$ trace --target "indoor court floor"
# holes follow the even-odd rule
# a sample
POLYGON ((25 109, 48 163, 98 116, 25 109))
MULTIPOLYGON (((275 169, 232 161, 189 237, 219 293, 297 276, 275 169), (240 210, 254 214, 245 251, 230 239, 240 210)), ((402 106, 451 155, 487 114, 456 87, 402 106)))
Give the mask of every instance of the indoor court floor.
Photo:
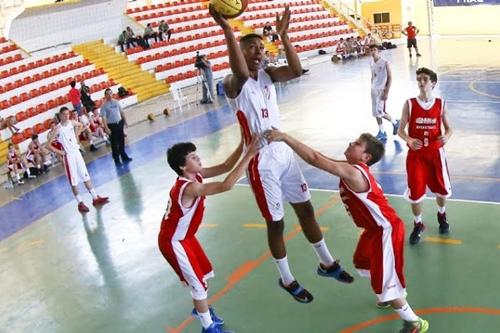
MULTIPOLYGON (((64 174, 26 192, 1 197, 0 216, 0 332, 74 333, 85 332, 140 332, 191 333, 200 331, 199 323, 190 316, 192 306, 189 295, 158 251, 157 234, 175 176, 166 163, 165 150, 175 142, 193 140, 205 166, 223 161, 239 142, 239 127, 222 97, 216 108, 192 117, 178 117, 178 121, 159 119, 153 124, 144 122, 129 129, 130 142, 127 148, 134 160, 128 166, 116 169, 109 154, 89 161, 88 168, 99 193, 110 197, 110 203, 85 215, 79 215, 64 174)), ((436 207, 431 195, 424 205, 424 221, 428 226, 420 245, 405 248, 405 268, 409 301, 413 309, 430 322, 431 333, 499 332, 500 323, 500 204, 500 40, 444 38, 435 40, 419 40, 423 57, 410 59, 403 46, 382 53, 392 64, 393 82, 388 102, 388 113, 399 118, 404 101, 419 94, 415 79, 416 68, 424 66, 437 70, 439 79, 435 94, 446 98, 454 134, 446 147, 454 197, 446 206, 452 230, 449 236, 441 237, 437 232, 436 207)), ((209 298, 230 329, 238 333, 272 332, 353 333, 398 332, 401 324, 391 310, 378 310, 368 281, 356 275, 351 261, 359 233, 344 210, 337 193, 338 179, 300 162, 312 191, 312 202, 331 251, 355 277, 354 284, 347 285, 316 275, 317 257, 302 235, 291 209, 287 207, 285 220, 288 255, 294 275, 316 298, 310 305, 299 304, 278 287, 278 275, 267 248, 265 227, 250 189, 244 179, 230 192, 208 198, 205 219, 198 234, 214 266, 216 277, 210 281, 209 298)), ((342 158, 346 144, 364 132, 376 133, 378 127, 371 115, 369 57, 340 63, 310 61, 310 74, 278 88, 283 129, 329 156, 342 158)), ((407 148, 401 140, 389 134, 384 159, 371 168, 406 225, 408 234, 411 229, 410 206, 401 196, 406 186, 405 159, 407 148)))

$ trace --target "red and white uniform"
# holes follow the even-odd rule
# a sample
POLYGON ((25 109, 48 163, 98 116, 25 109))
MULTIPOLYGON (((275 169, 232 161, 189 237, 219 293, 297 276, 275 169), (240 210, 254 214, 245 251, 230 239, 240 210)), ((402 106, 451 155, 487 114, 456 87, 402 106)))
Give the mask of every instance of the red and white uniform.
POLYGON ((341 178, 339 187, 340 195, 346 209, 356 225, 363 230, 353 257, 354 264, 361 276, 371 277, 371 285, 379 300, 383 302, 405 297, 405 280, 403 271, 404 261, 404 224, 390 205, 385 197, 382 189, 371 173, 369 168, 366 164, 353 165, 360 170, 369 183, 369 191, 360 193, 354 192, 341 178))
POLYGON ((73 123, 69 121, 64 126, 60 122, 56 128, 57 132, 56 139, 65 154, 63 158, 66 173, 71 186, 76 186, 81 182, 85 182, 91 179, 87 170, 86 165, 81 154, 79 145, 76 137, 73 123))
MULTIPOLYGON (((205 204, 205 196, 197 197, 190 207, 183 207, 182 200, 185 188, 193 181, 179 176, 170 192, 170 196, 167 211, 164 215, 158 239, 159 247, 163 255, 172 267, 182 282, 186 283, 191 289, 191 293, 194 299, 205 299, 206 295, 207 285, 206 280, 214 276, 212 266, 202 247, 199 243, 195 235, 203 219, 205 204)), ((203 183, 203 177, 199 173, 196 177, 198 182, 203 183)))
POLYGON ((92 112, 89 117, 90 117, 90 129, 92 133, 93 133, 97 132, 98 128, 102 127, 102 122, 101 124, 100 116, 95 116, 92 112))
POLYGON ((36 143, 32 142, 29 146, 26 155, 26 160, 35 165, 35 154, 39 149, 40 148, 36 143))
MULTIPOLYGON (((263 137, 260 151, 252 160, 249 165, 247 175, 259 208, 264 218, 268 221, 278 221, 284 217, 284 210, 283 199, 292 203, 300 203, 311 199, 307 184, 291 149, 284 142, 273 142, 269 144, 263 137)), ((234 99, 227 99, 235 112, 243 133, 246 145, 250 142, 252 133, 259 135, 270 129, 281 127, 279 110, 277 102, 275 87, 270 77, 265 70, 259 70, 257 81, 250 77, 243 86, 239 95, 234 99)))
POLYGON ((17 165, 18 170, 24 170, 24 167, 20 160, 19 156, 15 150, 11 151, 8 151, 7 155, 7 159, 8 161, 7 166, 9 171, 13 171, 14 169, 14 165, 17 165))
POLYGON ((411 203, 417 203, 424 199, 427 187, 438 196, 447 197, 451 196, 451 186, 444 148, 438 138, 442 135, 442 116, 445 104, 443 100, 439 98, 435 98, 428 103, 423 102, 418 98, 413 98, 408 100, 409 112, 408 133, 411 138, 419 139, 423 145, 422 149, 416 150, 409 149, 406 162, 408 188, 404 195, 411 203))
POLYGON ((372 111, 372 116, 380 118, 385 115, 386 101, 382 99, 386 86, 388 78, 387 71, 388 61, 380 57, 376 62, 372 59, 370 63, 371 71, 371 89, 372 111))

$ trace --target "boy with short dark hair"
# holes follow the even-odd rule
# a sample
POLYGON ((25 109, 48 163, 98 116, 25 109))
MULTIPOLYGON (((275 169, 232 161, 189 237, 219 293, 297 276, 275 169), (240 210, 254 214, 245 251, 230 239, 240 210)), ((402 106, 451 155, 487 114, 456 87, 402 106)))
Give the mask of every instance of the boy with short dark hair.
POLYGON ((190 142, 174 144, 167 152, 167 157, 170 167, 179 175, 170 192, 168 206, 162 222, 158 240, 160 250, 165 258, 172 267, 182 282, 189 286, 195 309, 191 313, 200 319, 202 326, 202 333, 231 333, 221 328, 225 321, 216 315, 212 307, 208 306, 207 295, 208 284, 206 280, 214 276, 211 264, 195 235, 203 218, 205 197, 230 190, 242 175, 250 162, 257 152, 257 139, 255 136, 249 145, 241 161, 234 167, 240 156, 243 149, 243 140, 235 151, 228 157, 224 163, 210 167, 202 167, 200 159, 196 153, 196 146, 190 142), (203 179, 220 175, 232 170, 223 182, 203 183, 203 179))
POLYGON ((372 174, 369 167, 380 160, 384 154, 384 144, 370 134, 364 133, 356 141, 351 142, 344 153, 346 161, 335 160, 327 157, 288 135, 277 130, 266 131, 265 137, 270 141, 283 141, 288 145, 305 161, 313 166, 326 171, 340 178, 339 193, 346 209, 356 225, 363 230, 354 254, 354 264, 360 275, 371 278, 371 285, 378 298, 377 307, 384 307, 392 306, 404 322, 400 333, 422 333, 427 332, 429 326, 428 322, 417 316, 406 301, 405 279, 403 271, 404 239, 404 223, 389 204, 382 189, 372 174))

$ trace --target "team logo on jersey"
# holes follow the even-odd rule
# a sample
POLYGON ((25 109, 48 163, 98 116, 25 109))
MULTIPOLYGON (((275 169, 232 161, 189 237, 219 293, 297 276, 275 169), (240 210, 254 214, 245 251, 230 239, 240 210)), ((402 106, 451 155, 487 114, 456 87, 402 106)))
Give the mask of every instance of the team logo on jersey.
POLYGON ((266 98, 267 99, 269 100, 271 96, 271 92, 269 86, 265 85, 267 86, 264 86, 264 94, 266 98))
POLYGON ((437 119, 435 118, 420 117, 416 118, 416 124, 429 125, 435 124, 437 123, 437 119))

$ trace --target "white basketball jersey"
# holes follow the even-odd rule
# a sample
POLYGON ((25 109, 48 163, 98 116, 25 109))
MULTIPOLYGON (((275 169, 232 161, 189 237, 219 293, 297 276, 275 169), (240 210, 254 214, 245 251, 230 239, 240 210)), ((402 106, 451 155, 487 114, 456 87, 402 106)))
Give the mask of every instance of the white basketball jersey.
POLYGON ((61 144, 63 148, 66 153, 78 152, 80 148, 75 134, 73 123, 69 120, 66 125, 63 126, 62 123, 58 124, 58 128, 57 141, 61 144))
POLYGON ((371 89, 376 90, 381 90, 385 88, 387 80, 387 72, 386 65, 387 67, 387 62, 384 58, 380 58, 375 62, 372 57, 372 59, 370 64, 371 68, 372 80, 372 84, 371 89))
MULTIPOLYGON (((275 87, 270 77, 264 69, 258 70, 258 76, 257 81, 250 77, 243 86, 239 95, 235 99, 228 98, 229 103, 236 114, 244 135, 245 141, 248 145, 251 139, 251 134, 261 134, 270 129, 275 128, 279 129, 281 125, 275 87)), ((267 144, 263 138, 261 146, 267 144)))

